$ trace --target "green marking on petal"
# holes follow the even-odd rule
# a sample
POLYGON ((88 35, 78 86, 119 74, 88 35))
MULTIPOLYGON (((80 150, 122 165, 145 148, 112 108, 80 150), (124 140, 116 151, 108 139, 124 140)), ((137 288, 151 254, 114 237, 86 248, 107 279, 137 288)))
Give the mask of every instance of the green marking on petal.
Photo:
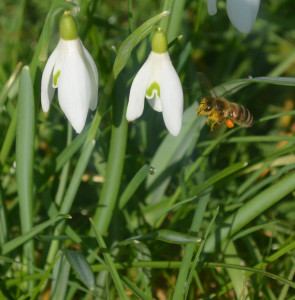
POLYGON ((53 79, 53 86, 56 87, 57 87, 57 82, 60 75, 60 70, 59 70, 54 74, 53 79))
POLYGON ((160 98, 160 84, 159 86, 158 82, 153 82, 148 88, 146 92, 146 96, 149 100, 150 99, 153 97, 154 91, 156 92, 158 97, 160 98))

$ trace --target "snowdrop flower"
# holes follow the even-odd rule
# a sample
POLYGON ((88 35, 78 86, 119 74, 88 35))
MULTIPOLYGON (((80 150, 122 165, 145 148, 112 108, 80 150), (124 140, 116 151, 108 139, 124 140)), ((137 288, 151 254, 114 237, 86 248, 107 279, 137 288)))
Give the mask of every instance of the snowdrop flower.
POLYGON ((153 109, 159 112, 162 112, 165 125, 170 133, 175 136, 179 135, 182 125, 183 103, 183 93, 180 80, 171 62, 167 49, 167 41, 165 33, 159 28, 152 40, 152 50, 147 60, 137 74, 133 81, 130 92, 126 116, 128 121, 133 121, 142 115, 144 107, 145 97, 153 109))
MULTIPOLYGON (((256 19, 258 12, 260 4, 260 0, 227 0, 226 4, 227 6, 227 11, 229 18, 234 26, 240 31, 244 33, 249 33, 256 19)), ((211 16, 217 13, 216 0, 207 0, 208 11, 211 16)))
POLYGON ((57 89, 59 102, 61 108, 77 133, 81 132, 85 125, 89 107, 92 111, 96 109, 98 96, 98 74, 96 66, 91 56, 82 43, 78 36, 76 23, 73 17, 66 12, 62 17, 60 23, 60 33, 61 37, 57 46, 49 58, 43 72, 41 84, 41 102, 43 111, 48 112, 50 104, 54 95, 55 89, 57 89))

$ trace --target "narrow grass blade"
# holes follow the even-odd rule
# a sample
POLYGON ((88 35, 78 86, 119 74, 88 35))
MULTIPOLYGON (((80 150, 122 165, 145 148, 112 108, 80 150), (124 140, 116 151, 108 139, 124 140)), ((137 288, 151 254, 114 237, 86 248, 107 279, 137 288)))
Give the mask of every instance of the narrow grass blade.
POLYGON ((124 300, 128 299, 125 293, 122 282, 115 266, 113 262, 110 254, 107 249, 104 241, 101 235, 96 229, 94 222, 90 219, 90 221, 91 225, 96 237, 97 241, 105 259, 106 264, 115 285, 117 289, 120 299, 124 300))
POLYGON ((283 117, 284 116, 291 115, 295 115, 295 110, 291 110, 293 111, 289 111, 280 113, 267 116, 263 117, 259 119, 259 122, 263 122, 274 119, 283 117))
MULTIPOLYGON (((127 107, 127 97, 125 94, 125 87, 120 77, 116 82, 114 93, 113 114, 112 129, 109 154, 108 155, 108 162, 104 184, 100 196, 100 200, 93 219, 96 228, 104 235, 109 226, 117 199, 122 178, 123 169, 125 161, 125 157, 128 131, 128 124, 125 115, 127 107)), ((94 232, 90 232, 91 235, 94 232)))
POLYGON ((161 229, 161 230, 156 231, 149 234, 141 235, 129 238, 126 240, 120 243, 121 245, 125 245, 135 240, 155 239, 170 243, 177 244, 198 243, 200 242, 200 239, 194 236, 170 230, 161 229))
MULTIPOLYGON (((41 281, 40 282, 36 288, 34 290, 32 294, 31 296, 30 294, 30 300, 33 300, 37 298, 40 292, 41 291, 43 286, 48 279, 50 275, 51 271, 60 257, 61 256, 57 256, 56 258, 49 267, 46 271, 42 277, 41 281)), ((59 299, 61 299, 60 297, 59 299)))
POLYGON ((145 179, 149 173, 150 171, 150 166, 148 165, 144 165, 134 176, 122 194, 119 201, 119 209, 121 209, 125 206, 132 196, 137 189, 140 185, 145 179))
MULTIPOLYGON (((193 255, 194 250, 196 246, 195 244, 190 244, 185 246, 185 253, 181 263, 181 265, 177 279, 176 286, 173 295, 172 300, 182 299, 185 292, 185 284, 187 280, 191 262, 193 255)), ((197 234, 200 228, 209 199, 211 193, 207 192, 204 196, 200 198, 199 204, 196 208, 194 214, 190 231, 192 233, 195 235, 197 234)))
POLYGON ((89 125, 84 128, 83 132, 76 137, 58 156, 56 159, 56 163, 55 170, 57 173, 70 159, 84 144, 86 140, 87 136, 88 130, 90 126, 89 125))
POLYGON ((95 141, 93 140, 88 143, 84 149, 78 161, 73 175, 71 181, 67 190, 60 209, 60 213, 66 214, 69 213, 70 209, 72 206, 74 199, 79 187, 83 173, 84 173, 87 166, 92 153, 95 146, 95 141))
MULTIPOLYGON (((188 151, 191 149, 191 145, 196 143, 199 137, 200 131, 204 123, 204 120, 200 118, 196 118, 196 110, 197 104, 193 103, 184 113, 183 120, 183 126, 180 134, 176 137, 169 135, 167 135, 159 147, 150 164, 150 165, 156 169, 156 173, 154 175, 147 178, 146 188, 151 191, 146 199, 147 204, 150 205, 155 204, 161 201, 168 185, 171 179, 171 175, 177 166, 177 162, 179 162, 187 155, 189 155, 188 151)), ((156 216, 146 216, 148 222, 152 224, 156 218, 156 216)))
MULTIPOLYGON (((280 249, 273 254, 267 257, 265 257, 263 261, 259 263, 254 266, 255 269, 265 269, 268 265, 277 260, 286 254, 287 254, 294 250, 295 248, 295 242, 290 242, 292 243, 288 243, 280 248, 280 249)), ((221 289, 221 290, 218 294, 218 295, 222 295, 226 293, 228 290, 232 288, 232 283, 229 283, 221 289)), ((250 277, 253 273, 254 272, 248 271, 245 274, 245 276, 250 277)))
POLYGON ((214 175, 208 179, 203 183, 197 186, 194 191, 194 194, 198 194, 205 190, 209 187, 218 182, 222 180, 228 176, 242 169, 248 165, 248 163, 246 162, 238 162, 226 168, 214 175))
POLYGON ((152 300, 152 297, 151 297, 147 295, 142 291, 131 281, 126 277, 122 277, 122 283, 123 281, 125 285, 129 287, 129 289, 139 298, 137 299, 146 300, 152 300))
POLYGON ((154 30, 154 24, 170 13, 166 11, 163 12, 153 17, 144 23, 131 34, 126 38, 120 47, 114 63, 113 70, 114 78, 116 79, 121 71, 125 66, 134 47, 150 33, 154 30))
POLYGON ((5 102, 6 99, 8 95, 10 90, 16 82, 19 74, 21 70, 22 64, 23 63, 19 62, 16 67, 15 69, 6 83, 2 89, 0 95, 0 108, 2 107, 5 102))
MULTIPOLYGON (((172 206, 175 200, 180 193, 179 189, 175 191, 176 195, 155 205, 148 207, 144 209, 145 216, 148 216, 150 218, 156 219, 157 221, 156 225, 158 226, 162 223, 166 216, 169 210, 172 206)), ((248 164, 244 162, 240 162, 226 168, 218 173, 214 175, 207 180, 203 183, 195 187, 193 191, 194 194, 198 195, 211 186, 220 181, 226 177, 240 170, 248 164)))
MULTIPOLYGON (((95 145, 94 139, 87 144, 82 152, 80 157, 78 161, 70 183, 65 195, 59 211, 59 213, 65 214, 69 213, 81 182, 82 175, 83 175, 88 164, 95 145)), ((53 261, 59 247, 59 241, 53 240, 50 247, 47 259, 47 262, 50 263, 53 261)), ((65 225, 63 221, 62 223, 57 225, 53 234, 57 236, 63 234, 65 225)))
MULTIPOLYGON (((245 274, 242 270, 230 268, 226 269, 229 276, 233 285, 234 290, 236 295, 236 299, 250 299, 249 296, 249 292, 247 286, 247 280, 245 274)), ((232 241, 228 241, 224 253, 224 259, 226 263, 231 264, 237 264, 235 265, 241 264, 241 260, 238 256, 238 254, 234 244, 232 241)))
POLYGON ((12 251, 13 250, 26 242, 31 239, 46 228, 63 219, 67 218, 71 218, 70 216, 66 215, 60 215, 44 222, 34 227, 28 232, 4 244, 2 248, 2 254, 6 254, 12 251))
POLYGON ((277 221, 272 221, 274 222, 270 222, 255 226, 242 231, 233 236, 232 241, 234 241, 245 236, 257 231, 265 229, 270 227, 277 223, 277 221))
POLYGON ((239 231, 242 228, 251 221, 264 211, 279 201, 288 194, 294 190, 295 186, 294 184, 295 180, 295 173, 291 173, 291 174, 285 177, 275 184, 264 190, 243 206, 235 213, 225 220, 225 224, 219 227, 214 234, 209 237, 204 249, 205 252, 213 252, 216 248, 218 244, 239 231))
POLYGON ((179 32, 183 15, 185 4, 186 1, 184 0, 176 0, 178 1, 173 1, 172 8, 171 18, 170 18, 167 30, 167 36, 168 40, 172 40, 173 38, 179 34, 179 32))
MULTIPOLYGON (((185 291, 185 298, 187 298, 187 295, 189 291, 189 286, 190 286, 193 275, 196 274, 196 269, 199 259, 200 256, 203 250, 204 246, 211 231, 211 229, 215 221, 219 211, 219 206, 215 211, 211 220, 209 226, 208 226, 203 239, 199 247, 192 263, 190 267, 190 270, 188 274, 185 286, 186 286, 185 291)), ((186 246, 189 247, 190 245, 186 246)))
MULTIPOLYGON (((288 299, 287 296, 288 298, 287 292, 288 294, 289 287, 288 285, 284 285, 278 298, 278 300, 281 300, 288 299)), ((293 263, 290 267, 288 278, 290 280, 292 280, 294 278, 295 272, 294 260, 293 259, 293 263)))
POLYGON ((63 252, 66 258, 80 279, 86 286, 92 290, 94 289, 95 285, 94 276, 90 266, 85 258, 80 252, 67 250, 65 249, 63 252))
POLYGON ((235 93, 241 89, 252 83, 258 83, 271 84, 287 86, 295 86, 295 78, 291 77, 257 77, 253 78, 250 78, 240 79, 233 81, 228 82, 215 87, 214 88, 214 89, 217 94, 218 95, 225 94, 225 93, 230 95, 235 93))
POLYGON ((13 115, 12 119, 9 126, 3 143, 0 154, 0 162, 3 166, 4 165, 8 156, 10 152, 12 147, 15 140, 17 123, 18 115, 18 109, 16 108, 13 115))
MULTIPOLYGON (((167 199, 167 201, 163 200, 163 196, 158 198, 161 200, 160 204, 150 205, 143 208, 143 212, 147 221, 152 220, 153 224, 158 228, 162 223, 165 219, 167 213, 165 213, 177 200, 181 194, 181 187, 179 186, 171 197, 167 199), (161 209, 159 209, 159 205, 161 209)), ((189 167, 185 175, 185 182, 189 181, 191 176, 199 169, 201 165, 209 154, 223 141, 229 136, 233 134, 238 129, 232 129, 225 134, 218 138, 214 140, 210 146, 206 148, 202 155, 198 157, 194 163, 189 167)), ((191 128, 196 131, 201 131, 200 130, 204 123, 200 123, 200 128, 191 128)), ((192 113, 196 113, 194 108, 192 105, 192 113)), ((171 150, 170 150, 168 146, 166 150, 169 154, 171 150)), ((162 158, 166 160, 165 151, 162 158)), ((183 148, 183 144, 181 144, 180 147, 183 148)), ((184 122, 183 126, 184 128, 185 124, 184 122)), ((188 138, 192 138, 189 136, 188 134, 188 138)), ((174 147, 174 145, 171 145, 171 147, 174 147)), ((160 165, 161 163, 160 159, 159 161, 160 165)), ((164 193, 162 191, 162 196, 164 193)), ((185 129, 183 128, 182 131, 185 129)))
POLYGON ((0 182, 0 248, 2 248, 3 244, 6 243, 6 242, 8 238, 8 230, 7 216, 5 200, 4 196, 4 192, 2 188, 2 184, 0 182))
POLYGON ((60 255, 58 254, 55 259, 59 258, 53 269, 52 276, 53 278, 51 284, 51 299, 73 299, 75 293, 78 289, 87 293, 90 292, 90 288, 84 288, 84 286, 80 286, 77 282, 73 282, 70 277, 71 264, 70 264, 64 255, 60 255))
POLYGON ((294 282, 276 274, 271 273, 260 269, 249 267, 238 265, 231 264, 217 263, 208 263, 203 265, 206 268, 219 268, 217 267, 224 268, 229 268, 233 269, 246 271, 252 274, 260 274, 275 280, 282 283, 286 284, 294 289, 295 289, 295 284, 294 282))

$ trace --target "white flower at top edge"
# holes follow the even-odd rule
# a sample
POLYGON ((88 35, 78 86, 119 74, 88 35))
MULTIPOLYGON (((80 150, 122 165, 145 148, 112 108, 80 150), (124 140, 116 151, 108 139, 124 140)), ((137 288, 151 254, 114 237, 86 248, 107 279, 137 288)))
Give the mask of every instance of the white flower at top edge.
MULTIPOLYGON (((258 12, 260 4, 260 0, 227 0, 226 4, 227 6, 227 11, 229 18, 234 26, 240 31, 244 33, 249 33, 256 19, 258 12)), ((210 15, 216 14, 217 10, 216 4, 216 0, 207 0, 208 11, 210 15)))
POLYGON ((80 133, 84 127, 89 109, 96 110, 98 95, 98 74, 96 66, 91 56, 78 37, 77 34, 75 21, 71 15, 66 14, 62 16, 60 27, 61 35, 60 41, 48 60, 44 69, 41 82, 41 102, 43 111, 47 112, 54 95, 55 89, 57 89, 59 102, 61 108, 77 133, 80 133), (66 25, 62 27, 65 23, 66 25))
POLYGON ((183 93, 180 80, 171 62, 167 49, 167 42, 166 37, 163 31, 160 28, 155 34, 152 41, 152 51, 147 60, 134 78, 130 91, 129 99, 126 116, 128 121, 133 121, 142 115, 144 107, 145 97, 153 109, 159 112, 162 112, 165 125, 170 133, 175 136, 179 135, 182 125, 183 103, 183 93))

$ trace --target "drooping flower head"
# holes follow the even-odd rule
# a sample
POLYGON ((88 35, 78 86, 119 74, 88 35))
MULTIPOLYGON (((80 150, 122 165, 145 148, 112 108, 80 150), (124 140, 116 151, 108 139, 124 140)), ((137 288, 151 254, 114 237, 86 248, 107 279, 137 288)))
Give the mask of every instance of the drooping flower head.
MULTIPOLYGON (((234 26, 240 31, 244 33, 249 33, 256 19, 258 12, 260 4, 260 0, 227 0, 226 4, 227 6, 227 11, 229 18, 234 26)), ((209 15, 213 15, 217 13, 216 0, 207 0, 208 9, 209 15)))
POLYGON ((142 115, 144 107, 145 98, 153 109, 159 112, 162 112, 165 125, 170 133, 175 136, 179 135, 182 125, 183 103, 183 93, 180 80, 171 62, 167 48, 167 41, 165 33, 159 28, 152 38, 152 50, 148 58, 135 77, 131 86, 126 116, 128 121, 133 121, 142 115))
POLYGON ((80 133, 84 127, 89 109, 94 110, 96 109, 98 97, 98 74, 96 66, 91 56, 78 37, 77 26, 74 18, 69 13, 65 13, 61 18, 60 23, 60 39, 57 46, 49 58, 44 69, 41 82, 41 102, 43 111, 47 112, 54 95, 55 89, 57 89, 59 102, 61 108, 77 133, 80 133))

